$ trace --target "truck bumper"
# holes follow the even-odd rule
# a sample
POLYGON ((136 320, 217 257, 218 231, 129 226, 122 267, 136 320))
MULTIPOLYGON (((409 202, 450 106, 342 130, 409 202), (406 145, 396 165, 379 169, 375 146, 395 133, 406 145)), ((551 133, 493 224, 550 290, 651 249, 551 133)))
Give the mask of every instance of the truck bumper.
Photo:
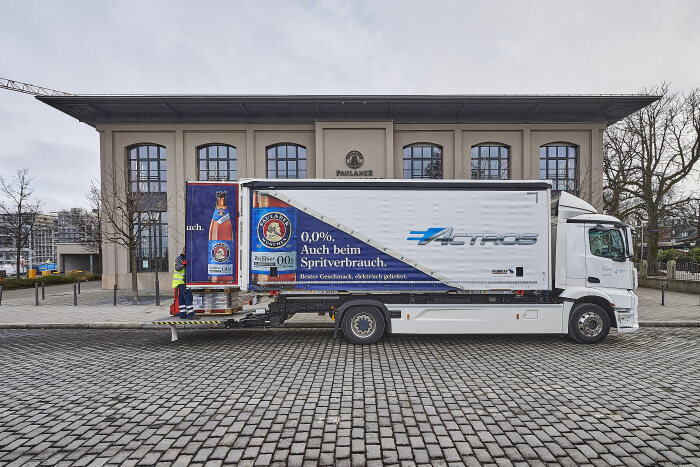
POLYGON ((638 316, 638 297, 633 293, 629 291, 630 297, 629 303, 630 307, 615 307, 614 311, 617 323, 618 333, 625 333, 637 331, 639 329, 638 316))

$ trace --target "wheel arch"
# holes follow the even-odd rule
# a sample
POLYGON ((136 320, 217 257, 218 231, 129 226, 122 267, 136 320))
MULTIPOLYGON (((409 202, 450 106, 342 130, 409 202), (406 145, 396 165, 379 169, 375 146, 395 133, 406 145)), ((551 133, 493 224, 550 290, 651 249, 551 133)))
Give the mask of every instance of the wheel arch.
POLYGON ((604 292, 596 289, 582 287, 578 288, 570 289, 565 289, 560 296, 560 298, 574 303, 574 305, 580 303, 590 303, 598 305, 606 311, 610 320, 611 327, 617 327, 617 322, 612 304, 614 303, 610 296, 604 292))
POLYGON ((334 339, 336 337, 344 315, 347 310, 356 306, 370 306, 378 309, 384 318, 385 324, 385 332, 390 333, 391 331, 391 324, 390 313, 385 304, 378 300, 366 299, 354 299, 346 302, 339 306, 334 312, 334 339))

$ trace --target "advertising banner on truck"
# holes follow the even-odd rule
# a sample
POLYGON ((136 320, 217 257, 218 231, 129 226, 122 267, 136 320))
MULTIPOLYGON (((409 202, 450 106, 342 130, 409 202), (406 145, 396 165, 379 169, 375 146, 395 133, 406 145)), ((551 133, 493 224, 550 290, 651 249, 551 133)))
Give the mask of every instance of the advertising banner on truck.
POLYGON ((233 286, 238 284, 238 227, 238 184, 234 182, 188 182, 186 193, 186 255, 188 262, 186 269, 186 282, 188 286, 233 286))
POLYGON ((252 191, 250 198, 250 283, 251 287, 317 290, 388 290, 392 291, 501 290, 545 290, 549 288, 549 198, 547 190, 432 190, 428 191, 400 189, 353 190, 342 187, 320 191, 312 188, 296 189, 285 186, 277 189, 273 187, 252 191))

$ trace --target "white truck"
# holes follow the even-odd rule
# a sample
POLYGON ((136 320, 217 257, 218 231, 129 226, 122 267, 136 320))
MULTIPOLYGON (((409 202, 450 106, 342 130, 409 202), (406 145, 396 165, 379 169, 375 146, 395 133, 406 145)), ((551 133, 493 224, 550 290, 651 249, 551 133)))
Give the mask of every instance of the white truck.
POLYGON ((334 319, 335 335, 341 330, 347 339, 356 344, 373 344, 386 332, 397 334, 564 334, 581 343, 595 343, 605 338, 612 326, 622 333, 638 330, 635 268, 632 261, 632 236, 630 227, 614 217, 598 214, 590 204, 565 192, 552 199, 550 181, 316 180, 281 180, 245 179, 238 182, 188 182, 186 243, 189 265, 186 284, 197 293, 237 290, 255 293, 251 308, 225 319, 226 327, 276 326, 297 313, 324 313, 334 319))

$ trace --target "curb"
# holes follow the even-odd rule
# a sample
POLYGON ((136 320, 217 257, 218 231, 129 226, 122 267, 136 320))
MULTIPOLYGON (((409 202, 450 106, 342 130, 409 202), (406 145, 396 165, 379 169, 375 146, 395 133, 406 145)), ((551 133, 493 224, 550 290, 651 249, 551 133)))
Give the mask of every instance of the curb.
POLYGON ((647 322, 639 322, 639 327, 700 327, 700 321, 689 321, 667 322, 658 322, 651 321, 647 322))
MULTIPOLYGON (((113 329, 163 329, 164 326, 138 322, 131 323, 127 322, 123 323, 116 323, 104 322, 102 323, 0 323, 0 329, 113 329)), ((680 328, 689 327, 700 327, 700 321, 657 322, 652 321, 638 323, 640 327, 676 327, 680 328)), ((291 329, 302 328, 329 329, 335 328, 333 322, 325 323, 316 322, 306 323, 285 323, 278 327, 291 329)), ((196 329, 193 326, 188 329, 196 329)))
MULTIPOLYGON (((140 323, 142 322, 131 323, 127 322, 123 323, 112 323, 107 322, 103 323, 0 323, 0 329, 104 329, 138 329, 161 330, 167 327, 164 325, 158 325, 150 323, 140 323)), ((324 328, 333 329, 333 323, 285 323, 278 328, 324 328)), ((197 327, 193 326, 187 327, 187 322, 182 326, 186 329, 197 329, 197 327)), ((198 329, 205 329, 203 326, 198 329)))
POLYGON ((0 323, 0 329, 141 329, 144 325, 141 323, 0 323))

